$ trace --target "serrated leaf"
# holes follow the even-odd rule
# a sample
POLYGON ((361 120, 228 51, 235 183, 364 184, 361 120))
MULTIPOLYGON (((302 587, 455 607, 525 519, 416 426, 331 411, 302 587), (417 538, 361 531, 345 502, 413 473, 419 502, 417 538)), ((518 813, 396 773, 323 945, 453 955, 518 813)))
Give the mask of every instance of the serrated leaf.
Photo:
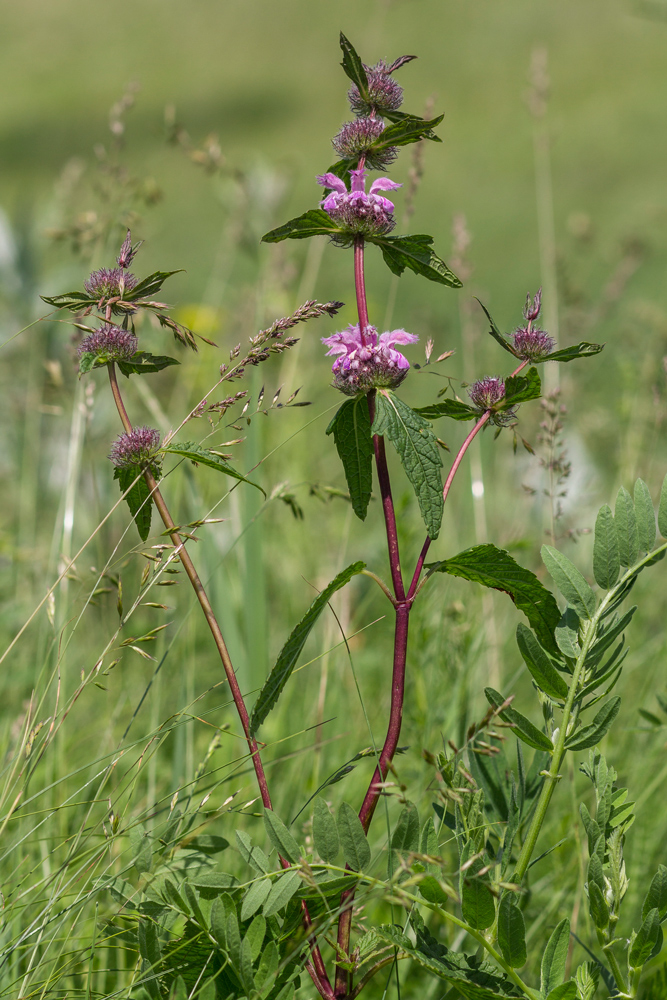
POLYGON ((667 474, 663 481, 659 502, 658 517, 658 525, 661 536, 667 538, 667 474))
POLYGON ((423 407, 415 408, 415 412, 429 421, 445 416, 460 421, 467 421, 479 418, 479 413, 471 406, 461 401, 452 399, 446 399, 441 402, 423 407))
POLYGON ((448 267, 445 263, 432 249, 433 237, 426 234, 400 236, 380 236, 368 237, 367 241, 375 244, 381 249, 384 260, 391 271, 399 277, 407 267, 415 273, 435 282, 454 288, 462 288, 462 282, 448 267))
POLYGON ((526 963, 527 959, 525 932, 525 922, 521 911, 510 894, 506 894, 500 901, 498 913, 498 944, 505 961, 513 968, 520 968, 526 963))
POLYGON ((345 233, 323 209, 313 209, 293 219, 262 236, 261 241, 268 243, 276 243, 288 239, 304 239, 319 235, 332 236, 345 233))
POLYGON ((378 390, 375 400, 376 413, 370 433, 387 436, 395 448, 414 491, 430 538, 434 540, 438 537, 444 508, 440 453, 435 436, 429 423, 389 390, 378 390))
POLYGON ((335 445, 343 465, 347 484, 354 513, 363 521, 366 517, 372 490, 372 469, 373 447, 369 409, 366 395, 345 401, 327 428, 326 435, 333 433, 335 445))
POLYGON ((251 732, 255 733, 274 707, 294 668, 309 635, 318 618, 332 596, 365 568, 365 563, 359 561, 352 564, 336 576, 332 582, 320 593, 302 619, 292 631, 281 651, 271 673, 262 688, 254 706, 250 722, 251 732))
POLYGON ((504 406, 507 408, 541 397, 541 380, 538 372, 536 368, 532 367, 524 375, 510 376, 505 380, 505 391, 504 406))
POLYGON ((256 488, 265 495, 265 491, 255 483, 246 478, 213 452, 202 447, 197 442, 170 443, 160 450, 165 454, 174 454, 187 459, 197 464, 201 464, 238 480, 249 484, 256 488))
POLYGON ((167 367, 180 364, 179 360, 166 356, 155 356, 146 352, 138 351, 127 361, 118 361, 117 365, 122 374, 128 377, 132 374, 141 374, 152 373, 160 371, 167 367))
POLYGON ((588 887, 589 911, 595 927, 600 930, 604 930, 609 925, 609 910, 599 885, 595 882, 589 881, 588 887))
POLYGON ((620 571, 620 560, 616 524, 609 505, 603 505, 600 509, 596 519, 593 558, 593 565, 595 580, 600 587, 607 590, 615 585, 620 571))
POLYGON ((643 480, 638 478, 634 487, 634 504, 637 526, 639 550, 645 553, 651 552, 656 539, 656 528, 655 513, 649 488, 643 480))
POLYGON ((595 746, 605 735, 609 729, 620 709, 621 697, 615 697, 606 702, 596 715, 591 724, 580 729, 571 735, 565 743, 566 749, 573 751, 578 751, 595 746))
POLYGON ((547 998, 554 988, 561 985, 564 980, 570 933, 570 921, 565 917, 556 927, 552 933, 546 946, 541 965, 541 994, 547 998))
POLYGON ((341 65, 345 73, 352 82, 356 85, 363 100, 368 101, 369 97, 367 75, 363 64, 355 49, 345 35, 341 31, 340 36, 340 45, 343 55, 343 59, 341 65))
POLYGON ((660 928, 660 920, 658 908, 654 906, 647 914, 631 946, 628 958, 629 967, 635 969, 642 967, 649 958, 658 939, 660 928))
POLYGON ((490 324, 490 334, 502 348, 515 357, 518 357, 517 353, 513 347, 502 333, 486 308, 478 298, 477 301, 484 312, 490 324))
POLYGON ((564 363, 583 357, 589 357, 599 353, 604 349, 605 344, 596 344, 581 342, 580 344, 556 351, 542 359, 544 361, 556 361, 564 363))
POLYGON ((333 865, 338 855, 340 846, 336 823, 324 799, 318 796, 314 801, 313 826, 313 837, 315 849, 324 863, 333 865))
POLYGON ((165 280, 169 277, 184 270, 183 268, 170 271, 156 271, 140 281, 135 287, 130 290, 125 290, 123 297, 123 301, 135 302, 139 299, 149 298, 155 295, 161 288, 165 280))
POLYGON ((272 882, 268 879, 261 879, 251 885, 243 899, 241 910, 241 919, 246 920, 253 916, 263 905, 272 888, 272 882))
POLYGON ((420 823, 418 810, 413 803, 407 802, 402 810, 391 838, 390 848, 388 852, 388 878, 391 879, 399 864, 399 859, 411 853, 419 852, 420 823))
POLYGON ((550 697, 563 700, 567 697, 568 687, 565 681, 553 665, 549 656, 530 629, 520 622, 517 626, 516 637, 519 649, 528 669, 539 688, 550 697))
MULTIPOLYGON (((548 737, 524 716, 512 707, 508 707, 500 713, 500 719, 512 724, 515 735, 528 745, 535 749, 549 752, 553 751, 553 744, 548 737)), ((484 692, 490 704, 496 709, 506 701, 502 695, 493 688, 487 687, 484 692)))
POLYGON ((290 871, 279 877, 273 885, 265 903, 262 912, 266 918, 276 913, 285 906, 298 890, 301 885, 301 878, 298 871, 290 871))
POLYGON ((619 555, 621 564, 628 567, 634 564, 637 558, 639 547, 636 516, 633 502, 629 492, 622 486, 618 492, 615 507, 615 522, 617 530, 619 549, 619 555))
POLYGON ((653 878, 643 904, 642 911, 642 919, 646 918, 650 910, 654 908, 658 909, 660 921, 667 915, 667 868, 661 864, 653 878))
POLYGON ((114 477, 119 483, 121 494, 130 488, 125 498, 142 541, 146 540, 150 532, 152 507, 151 491, 146 482, 143 475, 138 469, 116 468, 114 472, 114 477))
POLYGON ((337 814, 337 828, 346 864, 354 871, 363 871, 371 861, 371 850, 360 820, 356 812, 347 802, 343 801, 340 805, 337 814))
POLYGON ((264 809, 264 824, 268 836, 279 855, 294 864, 298 864, 301 856, 301 851, 294 837, 276 813, 268 808, 264 809))
POLYGON ((548 571, 561 593, 580 616, 589 619, 594 615, 597 603, 594 593, 582 574, 566 556, 558 550, 550 546, 543 545, 541 552, 543 561, 548 571))
POLYGON ((557 653, 553 632, 561 617, 561 613, 552 593, 544 587, 533 573, 518 564, 509 553, 488 543, 470 548, 449 559, 433 565, 433 572, 444 572, 507 593, 526 617, 544 647, 557 653))

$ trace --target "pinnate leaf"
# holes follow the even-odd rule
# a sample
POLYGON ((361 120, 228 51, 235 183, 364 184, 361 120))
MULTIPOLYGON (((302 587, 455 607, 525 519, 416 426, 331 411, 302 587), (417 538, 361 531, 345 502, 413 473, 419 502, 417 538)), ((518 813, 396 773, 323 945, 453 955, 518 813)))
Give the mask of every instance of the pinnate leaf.
POLYGON ((301 885, 301 877, 298 871, 288 871, 277 879, 274 883, 263 907, 262 913, 266 917, 271 916, 283 908, 296 893, 301 885))
POLYGON ((577 1000, 579 995, 576 982, 573 980, 569 980, 556 987, 547 995, 546 1000, 577 1000))
POLYGON ((642 919, 645 919, 651 909, 657 908, 659 912, 660 921, 667 915, 667 868, 661 864, 653 878, 643 904, 642 911, 642 919))
POLYGON ((658 908, 654 906, 647 914, 631 946, 628 958, 629 966, 636 969, 643 966, 650 956, 657 941, 660 930, 660 918, 658 908))
POLYGON ((369 410, 366 396, 360 396, 343 403, 326 430, 327 435, 333 433, 335 445, 343 465, 353 510, 361 520, 365 520, 372 490, 372 468, 373 448, 369 410))
POLYGON ((463 918, 470 926, 478 930, 484 930, 491 926, 495 919, 495 903, 489 887, 488 875, 477 875, 485 866, 483 858, 476 858, 471 864, 467 864, 469 858, 475 854, 475 848, 469 840, 461 854, 461 869, 459 881, 459 889, 463 918))
POLYGON ((600 509, 596 518, 593 563, 594 574, 597 584, 604 589, 609 589, 615 585, 620 569, 620 560, 616 524, 609 505, 603 505, 600 509))
POLYGON ((411 853, 419 851, 420 826, 418 810, 413 803, 408 802, 401 811, 398 821, 392 835, 390 847, 388 854, 388 877, 391 878, 398 866, 399 859, 411 853))
POLYGON ((417 497, 424 522, 431 539, 436 539, 439 533, 444 507, 441 471, 442 463, 436 439, 428 422, 389 390, 379 390, 376 395, 375 401, 376 411, 371 433, 388 437, 398 454, 406 474, 417 497))
POLYGON ((594 592, 581 573, 567 557, 558 550, 550 546, 544 545, 541 551, 543 561, 549 573, 563 596, 581 617, 590 619, 595 612, 597 602, 594 592))
POLYGON ((243 899, 241 910, 241 919, 246 920, 253 916, 264 904, 271 890, 272 886, 271 880, 265 878, 252 883, 243 899))
POLYGON ((292 631, 281 651, 271 673, 262 688, 255 704, 250 721, 250 730, 254 733, 264 721, 277 702, 280 695, 290 677, 307 639, 318 618, 332 596, 365 568, 365 563, 359 561, 352 564, 338 574, 330 584, 320 593, 302 619, 292 631))

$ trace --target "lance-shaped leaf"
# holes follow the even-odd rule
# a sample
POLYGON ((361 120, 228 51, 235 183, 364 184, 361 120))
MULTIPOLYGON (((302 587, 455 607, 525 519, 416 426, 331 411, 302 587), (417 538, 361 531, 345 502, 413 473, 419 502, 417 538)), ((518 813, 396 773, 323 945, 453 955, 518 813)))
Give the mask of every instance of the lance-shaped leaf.
POLYGON ((121 494, 130 488, 125 498, 142 540, 146 540, 150 532, 152 504, 151 492, 142 474, 138 469, 116 468, 114 472, 114 479, 119 481, 121 494))
POLYGON ((565 681, 554 666, 551 659, 530 629, 520 622, 517 626, 516 635, 517 644, 525 663, 539 688, 550 697, 562 700, 567 697, 568 687, 565 681))
POLYGON ((537 398, 541 397, 541 380, 536 368, 531 367, 525 375, 510 376, 505 381, 505 394, 504 405, 508 407, 537 398))
POLYGON ((541 965, 541 995, 546 998, 554 989, 562 984, 564 979, 569 944, 570 924, 568 919, 564 918, 555 928, 546 946, 541 965))
POLYGON ((340 32, 340 46, 343 54, 342 67, 348 77, 357 87, 362 98, 366 101, 369 99, 368 82, 366 71, 362 62, 354 47, 344 34, 340 32))
POLYGON ((128 377, 132 374, 139 374, 152 373, 160 371, 167 367, 180 364, 179 360, 166 356, 155 356, 146 352, 138 351, 128 361, 117 361, 118 367, 122 374, 128 377))
MULTIPOLYGON (((549 752, 553 751, 553 745, 551 740, 529 720, 523 715, 511 707, 508 707, 499 713, 502 720, 511 724, 517 737, 532 748, 549 752)), ((486 687, 484 691, 486 698, 494 708, 498 708, 506 701, 501 694, 491 687, 486 687)))
POLYGON ((376 411, 371 433, 388 437, 398 454, 406 474, 417 497, 422 515, 429 535, 434 541, 438 536, 444 508, 442 480, 440 470, 442 466, 439 448, 431 427, 428 422, 389 390, 378 390, 375 401, 376 411))
POLYGON ((313 837, 315 848, 320 857, 325 864, 333 864, 338 856, 340 846, 336 823, 324 799, 318 796, 314 802, 313 825, 313 837))
POLYGON ((615 505, 615 522, 617 530, 620 561, 622 565, 628 567, 634 564, 638 556, 639 548, 636 513, 633 501, 629 493, 625 488, 621 487, 618 492, 615 505))
POLYGON ((603 505, 600 509, 596 519, 593 558, 593 566, 595 579, 598 585, 607 590, 614 586, 618 578, 620 567, 620 560, 616 525, 609 505, 603 505))
POLYGON ((272 883, 270 879, 265 878, 257 881, 252 884, 244 896, 241 911, 241 919, 246 920, 253 916, 264 904, 272 888, 272 883))
POLYGON ((140 299, 144 299, 154 296, 161 288, 165 280, 176 273, 180 273, 184 269, 177 269, 170 271, 158 271, 151 274, 144 278, 133 288, 124 292, 123 299, 130 302, 135 302, 140 299))
POLYGON ((204 448, 194 442, 177 443, 171 442, 160 450, 164 453, 177 455, 188 459, 196 464, 201 464, 238 480, 252 485, 265 495, 265 491, 259 486, 242 475, 214 452, 204 448))
POLYGON ((597 603, 595 594, 581 573, 567 557, 558 550, 550 546, 544 545, 541 551, 543 561, 548 571, 561 593, 580 616, 589 619, 594 615, 597 603))
POLYGON ((579 656, 581 651, 579 643, 579 636, 580 620, 573 608, 567 607, 559 623, 556 627, 554 634, 560 651, 565 656, 576 660, 579 656))
POLYGON ((342 462, 354 513, 363 521, 366 517, 372 489, 372 468, 373 448, 370 417, 366 396, 360 396, 343 403, 326 430, 327 435, 333 433, 335 445, 342 462))
POLYGON ((649 958, 657 941, 660 930, 660 919, 658 909, 654 907, 647 914, 630 948, 628 959, 629 966, 634 969, 642 967, 649 958))
POLYGON ((490 328, 489 333, 500 345, 505 350, 515 357, 518 357, 517 353, 513 347, 502 333, 486 308, 478 298, 477 300, 485 314, 490 324, 490 328))
POLYGON ((53 296, 39 296, 42 300, 58 309, 65 308, 73 312, 78 312, 95 306, 99 300, 91 297, 88 292, 72 291, 53 296))
POLYGON ((550 651, 557 653, 554 637, 554 630, 560 619, 561 614, 553 594, 543 586, 534 574, 517 563, 509 553, 488 543, 470 548, 449 559, 433 565, 433 571, 444 572, 507 593, 527 618, 543 646, 550 651))
POLYGON ((300 875, 298 871, 290 871, 278 878, 274 883, 263 907, 263 915, 268 918, 283 908, 296 893, 302 884, 300 875))
MULTIPOLYGON (((478 858, 460 872, 459 889, 463 918, 472 927, 478 930, 484 930, 491 926, 495 919, 495 908, 494 897, 490 890, 488 875, 477 875, 485 866, 483 859, 478 858)), ((462 869, 474 851, 473 844, 469 841, 461 857, 461 865, 462 869)))
POLYGON ((400 276, 406 268, 433 281, 454 288, 462 288, 462 283, 432 249, 433 237, 423 234, 400 236, 369 236, 368 241, 380 247, 386 264, 393 273, 400 276))
POLYGON ((522 912, 516 904, 512 896, 508 893, 502 897, 499 907, 498 916, 498 943, 502 954, 506 962, 513 968, 520 968, 526 963, 527 957, 525 931, 525 924, 522 912))
POLYGON ((360 561, 352 564, 336 576, 332 582, 318 595, 303 618, 293 630, 282 649, 272 670, 261 690, 254 707, 250 722, 250 728, 253 734, 264 721, 277 702, 280 695, 290 677, 308 637, 319 616, 332 596, 365 568, 365 563, 360 561))
POLYGON ((593 356, 601 352, 605 345, 582 342, 580 343, 552 353, 541 360, 544 361, 556 361, 564 363, 580 358, 593 356))
POLYGON ((636 482, 634 488, 634 504, 637 524, 639 548, 641 552, 647 553, 651 551, 656 539, 656 528, 655 513, 649 487, 640 477, 636 482))
POLYGON ((344 800, 339 807, 337 815, 337 827, 344 858, 347 865, 354 871, 363 871, 371 861, 371 850, 361 823, 355 810, 344 800))
POLYGON ((651 909, 658 908, 660 920, 664 919, 667 914, 667 868, 661 864, 652 880, 650 885, 642 907, 642 919, 645 919, 651 909))
POLYGON ((402 811, 392 835, 390 848, 388 852, 387 870, 389 880, 399 866, 400 860, 410 854, 419 851, 420 826, 418 810, 413 803, 407 802, 402 811))
POLYGON ((301 854, 299 847, 294 837, 282 821, 274 811, 265 807, 264 816, 264 823, 266 830, 268 836, 279 855, 294 864, 299 862, 301 854))
POLYGON ((480 414, 476 409, 462 401, 451 399, 444 399, 442 402, 418 408, 414 410, 427 420, 433 420, 443 416, 449 417, 456 420, 463 421, 467 421, 480 418, 480 414))
POLYGON ((570 736, 565 745, 568 750, 578 751, 595 746, 606 734, 617 715, 620 709, 621 697, 614 697, 604 704, 594 718, 591 724, 580 729, 570 736))
POLYGON ((659 503, 658 516, 658 525, 661 536, 667 538, 667 474, 663 481, 659 503))
POLYGON ((417 142, 423 138, 438 142, 442 141, 432 130, 444 120, 444 115, 440 115, 432 119, 428 120, 416 116, 408 115, 400 121, 388 126, 372 144, 371 150, 380 150, 388 147, 401 146, 417 142))
POLYGON ((344 232, 323 209, 313 209, 265 234, 260 241, 268 243, 276 243, 288 239, 303 239, 319 235, 335 236, 344 232))
POLYGON ((569 980, 556 987, 547 995, 546 1000, 578 1000, 580 994, 575 980, 569 980))
POLYGON ((589 880, 588 887, 589 911, 595 927, 600 930, 604 930, 609 925, 609 909, 602 892, 598 884, 589 880))

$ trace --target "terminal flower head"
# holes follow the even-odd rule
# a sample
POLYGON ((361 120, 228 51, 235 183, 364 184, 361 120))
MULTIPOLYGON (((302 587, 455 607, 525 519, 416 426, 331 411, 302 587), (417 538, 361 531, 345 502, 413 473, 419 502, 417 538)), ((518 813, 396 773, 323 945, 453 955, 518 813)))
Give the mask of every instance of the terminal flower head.
POLYGON ((375 327, 367 326, 361 335, 359 324, 353 324, 327 338, 322 338, 322 342, 329 348, 327 355, 338 355, 332 366, 334 377, 333 385, 349 396, 368 392, 374 388, 395 388, 402 382, 410 366, 408 361, 402 353, 395 349, 395 345, 405 345, 417 342, 418 337, 401 329, 384 332, 379 336, 375 327))
POLYGON ((496 377, 486 377, 473 383, 468 390, 471 401, 481 414, 492 411, 491 422, 500 427, 510 425, 516 418, 516 410, 512 408, 501 410, 494 409, 505 399, 505 384, 503 379, 496 377))
POLYGON ((364 66, 368 82, 368 101, 362 97, 356 84, 352 84, 348 92, 348 98, 352 111, 358 115, 367 115, 375 113, 381 115, 396 110, 401 106, 403 99, 403 88, 393 79, 392 74, 407 62, 415 58, 414 56, 402 56, 389 65, 383 59, 372 67, 364 66))
POLYGON ((121 267, 101 268, 91 273, 89 277, 84 281, 84 287, 89 294, 96 299, 122 297, 123 293, 132 289, 136 286, 137 280, 134 275, 126 271, 121 267))
POLYGON ((553 351, 556 341, 548 334, 542 330, 532 327, 532 322, 527 326, 518 328, 512 335, 513 344, 517 357, 523 360, 538 361, 543 360, 553 351))
POLYGON ((366 169, 360 168, 350 171, 351 185, 349 190, 342 179, 330 172, 317 176, 317 183, 330 190, 320 204, 333 220, 346 229, 349 233, 369 236, 386 234, 394 228, 395 223, 393 218, 394 204, 379 192, 399 189, 402 185, 383 176, 373 181, 367 194, 365 190, 366 169))

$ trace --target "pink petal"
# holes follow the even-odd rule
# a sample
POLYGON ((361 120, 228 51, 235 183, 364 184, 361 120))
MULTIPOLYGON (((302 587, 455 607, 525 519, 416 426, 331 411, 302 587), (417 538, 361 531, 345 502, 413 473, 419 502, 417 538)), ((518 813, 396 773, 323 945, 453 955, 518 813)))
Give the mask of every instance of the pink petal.
POLYGON ((350 171, 351 179, 351 192, 358 192, 364 193, 365 189, 365 182, 366 172, 365 168, 362 168, 350 171))
POLYGON ((334 174, 330 172, 316 176, 317 183, 324 187, 342 194, 346 193, 347 189, 343 181, 334 174))
POLYGON ((395 190, 404 186, 400 183, 395 182, 386 177, 381 177, 373 181, 369 190, 369 194, 374 194, 378 191, 383 190, 395 190))
POLYGON ((336 209, 338 205, 339 194, 335 192, 332 192, 324 198, 320 203, 320 205, 324 210, 328 212, 332 211, 336 209))
POLYGON ((407 332, 401 328, 396 330, 384 332, 380 337, 380 343, 389 347, 394 344, 409 344, 417 342, 419 340, 418 336, 407 332))
POLYGON ((395 207, 393 202, 386 198, 377 195, 373 195, 372 200, 375 204, 380 205, 384 210, 388 212, 393 213, 395 207))

